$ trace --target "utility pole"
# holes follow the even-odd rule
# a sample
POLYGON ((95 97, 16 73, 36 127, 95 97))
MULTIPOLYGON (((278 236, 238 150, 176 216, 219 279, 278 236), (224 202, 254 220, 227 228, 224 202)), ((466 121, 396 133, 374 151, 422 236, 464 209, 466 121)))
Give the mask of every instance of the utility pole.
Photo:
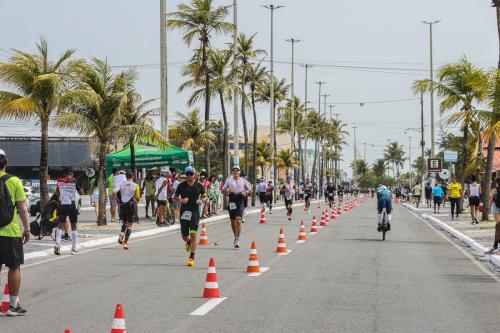
POLYGON ((327 98, 328 97, 331 95, 327 94, 323 94, 322 96, 324 99, 323 110, 325 119, 326 119, 326 115, 327 101, 326 102, 327 98))
MULTIPOLYGON (((421 177, 420 181, 422 190, 424 187, 424 176, 426 164, 425 157, 425 150, 424 129, 424 108, 423 95, 422 91, 420 95, 421 113, 421 143, 420 141, 421 149, 421 156, 422 160, 421 173, 421 177)), ((420 202, 424 202, 423 200, 423 196, 421 196, 422 201, 420 202)))
MULTIPOLYGON (((304 108, 306 113, 307 113, 308 107, 308 69, 312 66, 310 65, 306 64, 304 65, 305 71, 305 95, 304 108)), ((303 154, 302 177, 303 181, 305 181, 305 174, 308 173, 303 170, 306 168, 307 162, 307 138, 304 138, 305 144, 305 148, 304 150, 305 154, 303 154)))
POLYGON ((338 122, 340 114, 341 113, 333 113, 333 114, 338 122))
POLYGON ((330 110, 330 114, 329 116, 331 121, 333 118, 333 114, 334 116, 333 112, 333 108, 336 107, 332 104, 329 105, 330 110))
MULTIPOLYGON (((233 150, 234 165, 239 165, 239 123, 238 100, 238 83, 236 77, 233 81, 233 117, 234 127, 233 150)), ((233 70, 236 71, 237 64, 236 63, 237 41, 238 30, 237 25, 237 0, 233 0, 233 22, 234 26, 232 51, 233 53, 233 70)))
POLYGON ((412 137, 410 135, 409 138, 409 162, 410 178, 409 176, 410 188, 411 188, 413 183, 412 174, 412 166, 411 149, 411 141, 412 137))
POLYGON ((363 159, 366 163, 366 149, 367 143, 365 142, 363 143, 364 147, 364 152, 363 159))
POLYGON ((357 184, 356 183, 356 167, 357 157, 356 134, 356 130, 357 126, 353 126, 354 134, 354 154, 353 171, 353 185, 357 184))
POLYGON ((434 104, 433 81, 433 31, 432 29, 434 24, 441 22, 440 20, 430 22, 422 21, 422 23, 429 25, 429 32, 430 54, 430 110, 431 132, 431 157, 434 158, 435 156, 435 140, 434 117, 434 104))
POLYGON ((318 94, 319 98, 318 99, 318 111, 321 115, 321 91, 322 85, 326 83, 327 82, 318 81, 314 83, 318 84, 319 88, 318 94))
POLYGON ((290 133, 291 137, 291 151, 295 151, 295 123, 294 125, 295 119, 295 105, 294 100, 295 102, 294 87, 294 49, 295 43, 297 43, 301 41, 293 38, 289 38, 291 39, 286 39, 286 41, 291 43, 291 49, 292 53, 291 60, 291 129, 290 133))
POLYGON ((271 27, 270 32, 271 36, 270 41, 270 77, 271 83, 270 101, 271 105, 270 106, 271 111, 270 118, 271 149, 271 163, 273 170, 273 185, 276 186, 277 175, 277 171, 274 160, 276 147, 275 136, 275 112, 274 71, 274 11, 283 7, 284 6, 269 4, 269 5, 262 6, 270 10, 270 21, 271 27))
POLYGON ((168 129, 168 86, 167 63, 167 0, 160 0, 160 55, 161 77, 161 82, 160 86, 161 92, 160 110, 161 132, 162 136, 168 140, 169 136, 168 129))

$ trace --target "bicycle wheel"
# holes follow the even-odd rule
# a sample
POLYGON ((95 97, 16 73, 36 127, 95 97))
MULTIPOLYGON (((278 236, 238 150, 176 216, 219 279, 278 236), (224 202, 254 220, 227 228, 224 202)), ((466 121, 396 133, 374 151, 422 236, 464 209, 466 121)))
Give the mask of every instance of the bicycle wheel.
POLYGON ((388 221, 387 220, 387 214, 385 210, 383 211, 382 220, 382 239, 384 242, 386 238, 387 226, 388 221))
POLYGON ((384 229, 382 233, 382 240, 385 241, 386 235, 386 230, 384 229))

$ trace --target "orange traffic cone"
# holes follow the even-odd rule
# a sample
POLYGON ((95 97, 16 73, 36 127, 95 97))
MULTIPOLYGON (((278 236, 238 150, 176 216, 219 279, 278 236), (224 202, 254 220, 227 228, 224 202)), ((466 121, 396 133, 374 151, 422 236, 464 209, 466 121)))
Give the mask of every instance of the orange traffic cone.
POLYGON ((65 333, 71 333, 71 329, 67 328, 66 328, 64 332, 65 333))
POLYGON ((206 279, 203 296, 205 298, 218 298, 220 297, 216 271, 215 266, 215 262, 213 258, 210 258, 210 260, 207 274, 206 279))
POLYGON ((202 223, 201 231, 200 236, 199 243, 197 244, 202 245, 208 245, 209 243, 208 238, 208 234, 206 230, 206 226, 205 223, 202 223))
POLYGON ((305 228, 304 222, 302 219, 300 226, 299 232, 298 241, 303 242, 304 242, 308 239, 307 236, 305 228))
POLYGON ((260 272, 260 268, 258 258, 258 257, 255 240, 252 243, 247 270, 248 273, 258 273, 260 272))
POLYGON ((323 211, 320 224, 320 226, 318 227, 322 228, 326 226, 325 219, 325 214, 323 211))
POLYGON ((330 217, 328 209, 325 211, 326 216, 325 217, 325 222, 327 226, 330 222, 330 217))
POLYGON ((281 254, 282 253, 287 253, 286 240, 285 242, 284 231, 282 227, 280 230, 280 236, 278 241, 277 250, 276 252, 281 254))
POLYGON ((261 224, 265 224, 266 222, 265 211, 262 211, 261 213, 261 217, 260 222, 261 224))
POLYGON ((314 216, 313 219, 311 227, 310 235, 314 235, 317 234, 318 231, 316 219, 314 216))
POLYGON ((124 312, 122 304, 117 304, 115 309, 115 313, 114 318, 112 324, 111 333, 126 333, 125 319, 124 312))
POLYGON ((8 284, 5 284, 4 291, 2 298, 2 300, 0 312, 5 313, 7 312, 10 305, 10 296, 9 291, 8 284))
POLYGON ((332 219, 334 219, 335 221, 336 217, 335 209, 332 209, 331 213, 332 219))
POLYGON ((339 215, 342 215, 342 210, 340 206, 340 204, 337 211, 338 216, 339 215))
POLYGON ((318 201, 317 207, 318 209, 321 208, 321 205, 318 201))

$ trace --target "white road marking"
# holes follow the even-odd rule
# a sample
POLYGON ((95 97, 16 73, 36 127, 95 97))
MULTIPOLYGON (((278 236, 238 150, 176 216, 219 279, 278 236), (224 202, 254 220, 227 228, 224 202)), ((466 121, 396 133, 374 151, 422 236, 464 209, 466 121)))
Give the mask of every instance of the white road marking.
POLYGON ((197 316, 201 316, 205 315, 214 308, 225 300, 228 297, 222 297, 220 298, 213 298, 208 301, 204 304, 191 313, 189 314, 192 315, 197 316))
POLYGON ((251 273, 247 275, 250 277, 257 277, 261 275, 270 269, 269 267, 260 267, 260 272, 256 273, 251 273))
POLYGON ((497 282, 500 283, 500 277, 499 277, 492 272, 487 268, 483 266, 480 262, 478 262, 476 258, 464 249, 459 245, 452 241, 449 237, 439 230, 431 223, 415 213, 408 209, 407 209, 409 213, 410 213, 424 222, 433 230, 457 249, 461 252, 475 264, 478 268, 491 277, 497 282))
POLYGON ((304 240, 300 240, 296 241, 296 243, 301 244, 307 242, 304 240))

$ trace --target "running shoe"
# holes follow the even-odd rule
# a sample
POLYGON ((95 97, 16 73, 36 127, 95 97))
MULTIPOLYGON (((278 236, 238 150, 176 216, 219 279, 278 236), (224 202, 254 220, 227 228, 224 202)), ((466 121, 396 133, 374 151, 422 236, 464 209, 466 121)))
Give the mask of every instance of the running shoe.
POLYGON ((59 247, 59 245, 55 245, 54 248, 54 254, 57 255, 61 255, 60 245, 59 247))
POLYGON ((496 248, 498 249, 493 248, 488 251, 484 252, 485 255, 496 255, 500 254, 500 249, 496 248))
POLYGON ((194 267, 195 267, 195 262, 193 258, 189 258, 187 264, 187 266, 194 267))
POLYGON ((235 237, 234 242, 234 247, 236 248, 240 248, 240 246, 239 237, 235 237))
POLYGON ((27 311, 24 309, 18 304, 16 307, 9 306, 9 307, 6 314, 8 315, 6 316, 22 316, 26 315, 27 311))
POLYGON ((123 241, 123 248, 124 250, 128 250, 129 249, 128 244, 129 243, 125 241, 124 243, 123 241))
POLYGON ((185 252, 188 253, 190 252, 190 243, 187 243, 186 241, 185 246, 185 252))
POLYGON ((288 220, 291 221, 292 219, 291 215, 290 217, 289 215, 288 220))
POLYGON ((145 217, 145 218, 150 219, 150 216, 146 214, 145 217))
POLYGON ((121 245, 123 243, 124 237, 125 236, 124 233, 120 233, 118 239, 118 243, 121 245))
POLYGON ((77 250, 73 248, 71 251, 72 256, 73 255, 77 255, 78 254, 77 250))

